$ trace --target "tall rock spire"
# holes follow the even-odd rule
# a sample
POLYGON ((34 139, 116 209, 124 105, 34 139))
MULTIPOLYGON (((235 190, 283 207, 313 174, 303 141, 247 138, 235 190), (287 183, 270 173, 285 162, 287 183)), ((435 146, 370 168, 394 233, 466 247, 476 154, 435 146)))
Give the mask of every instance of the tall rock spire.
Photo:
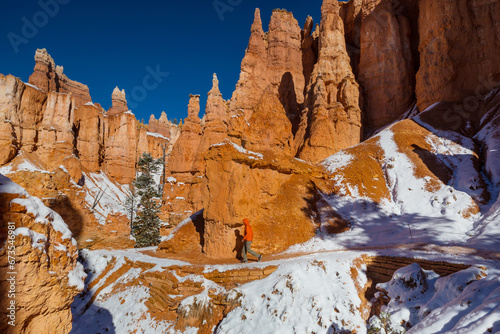
MULTIPOLYGON (((298 105, 303 103, 305 86, 302 61, 302 30, 291 12, 279 9, 273 10, 272 16, 270 20, 268 32, 264 33, 260 16, 260 11, 256 9, 252 26, 250 40, 241 67, 241 75, 231 99, 230 111, 235 115, 243 113, 245 119, 249 119, 268 87, 277 95, 284 108, 287 115, 291 120, 296 119, 299 111, 298 105)), ((235 122, 241 122, 241 117, 235 117, 235 122)), ((240 128, 239 124, 233 128, 240 128)))
POLYGON ((262 25, 262 22, 260 14, 260 9, 256 8, 254 16, 254 20, 251 29, 251 34, 247 50, 249 52, 260 54, 264 53, 266 48, 265 43, 265 37, 262 25))
POLYGON ((354 77, 346 47, 343 22, 339 15, 339 6, 337 0, 323 0, 322 15, 318 40, 318 60, 314 67, 307 90, 305 109, 301 116, 301 123, 295 139, 295 145, 298 157, 313 162, 317 162, 324 159, 342 149, 358 144, 361 138, 361 112, 359 104, 360 95, 359 86, 354 77))
POLYGON ((213 75, 212 83, 212 87, 208 94, 209 96, 212 95, 221 95, 219 88, 219 81, 215 72, 213 75))

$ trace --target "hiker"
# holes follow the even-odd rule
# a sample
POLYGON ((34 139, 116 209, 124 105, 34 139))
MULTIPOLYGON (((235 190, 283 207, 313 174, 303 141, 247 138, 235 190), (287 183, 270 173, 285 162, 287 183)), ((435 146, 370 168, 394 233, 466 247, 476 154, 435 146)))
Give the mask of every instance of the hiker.
POLYGON ((243 260, 240 262, 245 263, 249 262, 248 261, 247 256, 247 252, 258 258, 258 262, 260 262, 262 258, 262 255, 260 255, 251 249, 251 244, 253 240, 253 232, 252 228, 249 223, 249 221, 246 217, 243 221, 243 222, 245 226, 245 230, 243 239, 244 245, 243 243, 242 253, 241 253, 243 260))

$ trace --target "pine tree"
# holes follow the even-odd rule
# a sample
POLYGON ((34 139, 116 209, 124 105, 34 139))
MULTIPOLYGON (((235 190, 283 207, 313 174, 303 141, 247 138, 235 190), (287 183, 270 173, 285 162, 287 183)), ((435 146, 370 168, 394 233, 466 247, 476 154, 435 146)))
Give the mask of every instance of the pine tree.
POLYGON ((151 154, 144 152, 138 163, 139 175, 134 182, 139 198, 138 211, 132 226, 132 233, 136 240, 136 247, 145 247, 159 244, 160 240, 160 227, 161 221, 159 218, 160 208, 158 201, 161 195, 155 182, 152 174, 158 171, 160 167, 160 161, 152 158, 151 154))

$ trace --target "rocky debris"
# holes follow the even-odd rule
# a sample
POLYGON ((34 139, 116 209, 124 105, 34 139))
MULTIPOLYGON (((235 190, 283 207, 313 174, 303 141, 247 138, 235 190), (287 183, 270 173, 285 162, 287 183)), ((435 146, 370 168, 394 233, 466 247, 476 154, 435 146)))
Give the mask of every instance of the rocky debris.
POLYGON ((38 198, 32 197, 23 189, 4 176, 0 174, 0 217, 3 222, 9 222, 1 226, 1 237, 0 241, 2 245, 8 240, 7 244, 15 246, 15 269, 11 268, 8 261, 11 254, 8 247, 3 247, 0 253, 0 281, 4 296, 0 302, 1 307, 0 314, 6 320, 1 322, 0 329, 3 333, 36 332, 53 333, 70 333, 72 326, 72 319, 71 304, 74 298, 83 288, 83 280, 85 276, 82 265, 77 261, 78 253, 75 241, 67 226, 58 214, 44 206, 38 198), (16 327, 8 325, 7 318, 9 304, 10 300, 15 300, 15 321, 16 327), (11 281, 7 281, 11 276, 15 277, 15 299, 7 298, 7 291, 12 284, 11 281), (8 272, 16 272, 14 276, 8 272))
POLYGON ((498 59, 498 51, 500 47, 500 22, 494 18, 500 16, 500 3, 496 1, 440 1, 424 0, 419 2, 420 67, 416 79, 416 93, 419 110, 423 110, 435 103, 441 101, 463 101, 466 108, 471 110, 461 111, 474 115, 477 111, 477 101, 482 99, 487 92, 500 85, 500 63, 498 59))
POLYGON ((350 64, 350 59, 346 50, 343 22, 339 15, 339 6, 337 0, 324 0, 322 8, 322 17, 318 39, 318 60, 314 67, 307 89, 305 108, 302 114, 298 131, 295 137, 296 156, 307 161, 317 162, 342 149, 356 144, 361 141, 361 115, 359 86, 354 77, 350 64))
POLYGON ((129 109, 127 105, 125 90, 121 90, 117 87, 115 87, 112 93, 112 107, 108 110, 107 115, 109 116, 113 116, 122 113, 127 112, 129 109))
POLYGON ((91 99, 88 86, 69 79, 63 72, 63 66, 56 66, 54 61, 48 53, 46 49, 37 49, 35 56, 35 65, 34 72, 29 79, 29 83, 41 89, 47 93, 51 91, 60 93, 71 94, 75 99, 75 107, 78 107, 92 101, 91 99))

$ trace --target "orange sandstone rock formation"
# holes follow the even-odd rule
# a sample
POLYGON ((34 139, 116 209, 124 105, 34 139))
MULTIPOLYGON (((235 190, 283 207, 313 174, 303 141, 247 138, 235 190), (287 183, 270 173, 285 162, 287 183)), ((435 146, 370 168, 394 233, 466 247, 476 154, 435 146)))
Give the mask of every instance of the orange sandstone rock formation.
POLYGON ((29 333, 33 332, 56 333, 70 333, 72 326, 71 304, 74 298, 83 288, 83 280, 85 276, 82 265, 77 261, 78 254, 76 243, 66 225, 58 214, 44 206, 40 200, 31 196, 5 176, 0 175, 0 219, 4 222, 0 228, 0 241, 3 246, 9 235, 9 245, 15 246, 15 269, 11 268, 8 262, 8 247, 2 247, 0 254, 0 291, 4 296, 0 301, 0 314, 4 320, 0 324, 0 332, 5 333, 29 333), (15 300, 15 327, 8 324, 7 316, 10 300, 15 300), (15 299, 7 297, 12 283, 7 279, 15 279, 14 283, 15 299), (15 275, 8 273, 15 272, 15 275))
POLYGON ((62 66, 56 66, 54 61, 50 55, 48 54, 46 49, 36 49, 35 60, 36 61, 34 72, 29 79, 29 83, 41 89, 47 93, 50 91, 71 94, 75 99, 75 108, 91 101, 89 90, 87 86, 78 82, 71 80, 64 75, 62 66))
POLYGON ((236 256, 238 239, 243 233, 241 219, 249 218, 256 234, 253 246, 258 252, 268 253, 281 251, 293 244, 306 241, 313 236, 316 226, 311 219, 314 209, 309 201, 313 198, 315 186, 323 186, 324 174, 321 169, 296 159, 250 152, 227 141, 222 145, 212 147, 206 156, 207 164, 205 185, 207 189, 203 192, 204 213, 204 245, 203 250, 208 256, 227 258, 236 256))
POLYGON ((107 115, 109 116, 113 116, 122 113, 127 112, 129 109, 127 105, 125 90, 121 90, 117 87, 116 86, 112 93, 112 107, 108 110, 107 115))
POLYGON ((346 48, 343 23, 339 15, 339 6, 337 0, 325 0, 322 7, 322 17, 318 39, 318 60, 314 67, 307 89, 306 102, 306 107, 302 114, 299 129, 295 137, 295 147, 299 158, 316 163, 341 149, 360 143, 361 138, 361 115, 359 86, 355 78, 350 65, 350 60, 346 48))
POLYGON ((473 2, 464 0, 435 2, 430 0, 423 0, 419 2, 420 67, 417 74, 416 91, 418 106, 421 111, 434 103, 441 101, 464 101, 469 112, 474 114, 477 101, 482 99, 485 93, 500 85, 500 63, 498 59, 498 51, 500 47, 500 23, 496 18, 500 16, 500 3, 496 1, 485 1, 473 2))
POLYGON ((245 119, 249 118, 265 90, 269 87, 273 93, 277 95, 282 103, 289 118, 294 122, 299 122, 299 106, 303 103, 305 82, 303 71, 302 42, 301 29, 293 15, 285 10, 274 10, 269 25, 268 33, 264 33, 259 9, 256 9, 254 21, 251 28, 251 34, 247 50, 241 65, 241 75, 231 99, 230 110, 236 114, 240 109, 245 113, 245 119))

